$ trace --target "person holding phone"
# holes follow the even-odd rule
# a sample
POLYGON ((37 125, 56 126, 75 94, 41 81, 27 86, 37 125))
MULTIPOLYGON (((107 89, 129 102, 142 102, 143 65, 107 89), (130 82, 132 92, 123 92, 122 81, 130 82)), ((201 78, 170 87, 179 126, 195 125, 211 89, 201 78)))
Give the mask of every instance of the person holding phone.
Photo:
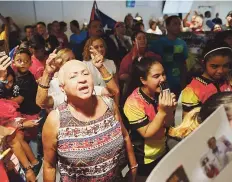
POLYGON ((165 135, 166 128, 174 119, 174 111, 177 104, 174 93, 170 93, 169 89, 163 89, 163 93, 161 90, 160 85, 166 81, 166 77, 163 66, 158 60, 150 58, 140 58, 135 60, 132 73, 133 79, 129 86, 131 90, 131 94, 127 99, 124 106, 124 113, 127 118, 129 122, 129 127, 131 131, 131 138, 134 148, 136 159, 138 163, 138 181, 145 181, 148 176, 152 170, 167 152, 167 149, 165 145, 166 138, 165 135))

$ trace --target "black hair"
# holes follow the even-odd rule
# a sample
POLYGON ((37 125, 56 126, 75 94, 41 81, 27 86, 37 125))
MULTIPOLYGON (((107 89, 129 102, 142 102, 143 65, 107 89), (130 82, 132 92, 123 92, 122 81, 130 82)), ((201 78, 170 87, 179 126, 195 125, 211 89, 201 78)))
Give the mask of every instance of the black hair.
POLYGON ((11 17, 5 17, 5 18, 7 22, 7 23, 11 23, 10 22, 11 17))
MULTIPOLYGON (((211 27, 211 31, 214 31, 215 26, 218 25, 221 27, 221 25, 219 24, 214 24, 212 28, 211 27)), ((219 33, 220 33, 220 32, 219 31, 219 33)), ((217 35, 217 34, 216 33, 216 35, 217 35)), ((221 41, 221 40, 220 39, 220 41, 221 41)))
POLYGON ((30 41, 29 42, 29 46, 34 49, 38 50, 44 48, 45 48, 45 42, 44 38, 40 35, 38 34, 36 34, 32 36, 30 41))
POLYGON ((27 41, 23 41, 19 46, 14 53, 13 60, 17 54, 25 53, 26 54, 31 57, 32 56, 32 52, 31 54, 29 47, 30 49, 30 43, 27 41))
POLYGON ((161 64, 160 60, 156 59, 157 58, 143 57, 138 57, 134 59, 132 66, 132 71, 131 78, 132 78, 129 84, 127 96, 129 96, 137 87, 141 87, 143 85, 140 79, 140 78, 144 78, 142 79, 146 80, 151 67, 153 67, 151 66, 158 63, 161 64))
POLYGON ((232 16, 232 11, 229 11, 226 17, 231 16, 232 16))
POLYGON ((142 22, 139 22, 135 23, 135 24, 133 28, 134 31, 141 31, 140 26, 141 28, 141 24, 144 28, 144 24, 142 22))
POLYGON ((61 28, 62 26, 62 28, 67 26, 67 23, 63 21, 62 21, 60 22, 59 23, 61 28))
POLYGON ((170 17, 166 18, 165 22, 166 26, 170 25, 170 23, 171 23, 173 19, 180 19, 179 16, 175 15, 171 15, 173 16, 168 16, 170 17))
POLYGON ((231 48, 229 47, 229 45, 223 42, 215 42, 215 41, 210 41, 206 44, 205 48, 204 48, 202 56, 204 58, 204 65, 207 61, 209 61, 212 57, 215 57, 215 56, 222 56, 224 57, 227 56, 230 57, 232 59, 232 51, 231 48), (217 48, 222 48, 222 49, 215 50, 215 49, 217 49, 217 48), (213 51, 213 52, 210 52, 210 51, 213 51), (222 47, 224 47, 223 49, 222 47), (213 51, 214 49, 215 51, 213 51))
POLYGON ((210 18, 211 16, 211 12, 210 11, 206 11, 204 14, 204 15, 206 18, 210 18))
POLYGON ((31 25, 26 25, 24 28, 24 32, 26 32, 26 30, 30 28, 31 29, 33 29, 33 26, 31 25))
POLYGON ((6 30, 5 29, 5 24, 2 24, 1 27, 2 31, 6 30))
POLYGON ((59 23, 56 19, 55 21, 52 22, 52 25, 56 23, 60 24, 59 23))
POLYGON ((61 32, 62 31, 66 30, 65 29, 66 26, 67 28, 67 23, 63 21, 59 22, 61 32))
POLYGON ((199 123, 201 123, 215 111, 219 106, 224 105, 225 109, 228 110, 230 106, 228 105, 232 104, 232 92, 219 92, 209 97, 206 101, 201 107, 201 109, 199 115, 199 123))
POLYGON ((44 25, 42 26, 46 27, 46 24, 43 22, 39 22, 35 25, 37 26, 38 25, 44 25))
POLYGON ((71 24, 77 28, 79 29, 80 28, 79 23, 77 20, 73 20, 69 23, 71 24))
POLYGON ((136 38, 139 33, 146 34, 146 33, 140 30, 139 31, 135 31, 132 35, 131 37, 132 41, 135 41, 136 38))
POLYGON ((215 36, 214 40, 216 40, 214 41, 219 43, 220 41, 220 43, 224 42, 225 39, 229 37, 232 37, 232 30, 225 30, 227 31, 218 32, 215 36))
POLYGON ((15 73, 11 67, 9 66, 7 69, 7 78, 10 74, 12 76, 15 81, 15 73))
POLYGON ((126 15, 124 19, 124 22, 127 27, 127 19, 130 15, 133 19, 132 13, 131 15, 130 13, 126 15))

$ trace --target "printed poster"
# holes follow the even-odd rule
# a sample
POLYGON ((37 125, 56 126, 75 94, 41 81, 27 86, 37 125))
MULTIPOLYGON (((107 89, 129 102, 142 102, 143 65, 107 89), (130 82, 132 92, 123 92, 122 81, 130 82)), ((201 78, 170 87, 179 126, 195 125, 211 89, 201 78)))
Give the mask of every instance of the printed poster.
POLYGON ((147 180, 147 182, 152 182, 156 181, 163 182, 231 182, 232 180, 232 139, 232 130, 229 124, 229 122, 223 106, 222 106, 213 113, 213 114, 202 123, 198 129, 197 129, 181 142, 167 154, 153 170, 147 180))

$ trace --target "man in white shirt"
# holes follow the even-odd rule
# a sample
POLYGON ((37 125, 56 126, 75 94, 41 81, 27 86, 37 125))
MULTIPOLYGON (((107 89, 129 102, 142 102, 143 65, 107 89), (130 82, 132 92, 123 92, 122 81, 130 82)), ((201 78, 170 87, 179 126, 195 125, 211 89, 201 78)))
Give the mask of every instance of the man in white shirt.
POLYGON ((208 145, 210 149, 210 153, 213 157, 214 159, 212 160, 216 162, 214 163, 217 163, 217 167, 219 170, 220 171, 227 165, 229 161, 227 153, 228 152, 228 148, 223 142, 219 141, 217 141, 215 137, 211 137, 208 141, 208 145))

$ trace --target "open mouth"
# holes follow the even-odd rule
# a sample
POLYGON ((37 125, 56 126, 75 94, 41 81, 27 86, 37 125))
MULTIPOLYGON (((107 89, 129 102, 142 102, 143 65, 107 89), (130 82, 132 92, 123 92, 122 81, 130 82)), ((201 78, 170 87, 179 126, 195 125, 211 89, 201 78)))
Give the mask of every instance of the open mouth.
POLYGON ((84 87, 80 87, 79 90, 79 91, 84 92, 88 92, 89 87, 87 86, 82 86, 84 87))

